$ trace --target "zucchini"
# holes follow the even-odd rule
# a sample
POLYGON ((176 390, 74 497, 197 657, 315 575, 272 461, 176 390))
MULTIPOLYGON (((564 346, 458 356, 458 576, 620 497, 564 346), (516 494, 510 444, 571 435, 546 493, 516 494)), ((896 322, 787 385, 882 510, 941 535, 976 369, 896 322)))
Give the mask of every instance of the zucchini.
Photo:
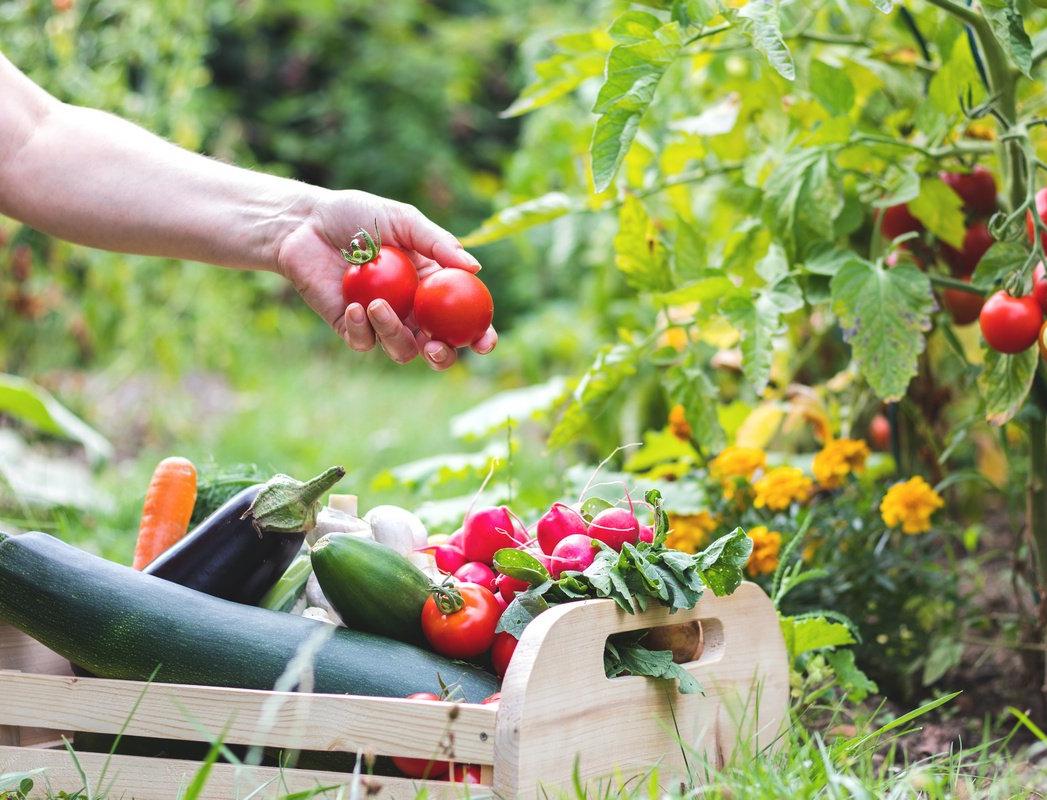
POLYGON ((388 546, 347 533, 332 533, 323 537, 312 547, 311 558, 314 573, 325 596, 348 627, 379 634, 414 644, 425 644, 421 627, 421 611, 433 585, 428 577, 405 557, 388 546))
POLYGON ((441 683, 458 683, 466 700, 478 702, 499 688, 494 675, 470 665, 452 661, 402 642, 298 617, 223 600, 88 554, 48 535, 36 532, 13 536, 0 533, 0 621, 11 624, 74 663, 100 677, 137 680, 153 679, 168 682, 271 690, 296 654, 326 636, 313 659, 314 692, 401 697, 417 692, 441 692, 441 683))

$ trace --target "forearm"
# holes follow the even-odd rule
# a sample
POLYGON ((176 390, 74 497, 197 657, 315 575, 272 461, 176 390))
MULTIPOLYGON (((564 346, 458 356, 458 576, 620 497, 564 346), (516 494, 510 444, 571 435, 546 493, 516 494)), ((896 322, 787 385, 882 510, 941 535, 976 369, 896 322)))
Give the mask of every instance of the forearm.
POLYGON ((240 169, 183 150, 126 121, 101 112, 61 104, 41 92, 42 97, 28 97, 20 109, 33 118, 26 120, 24 136, 8 135, 6 150, 0 150, 0 211, 42 231, 75 242, 110 250, 182 258, 241 268, 275 269, 279 241, 308 215, 322 190, 297 182, 240 169))

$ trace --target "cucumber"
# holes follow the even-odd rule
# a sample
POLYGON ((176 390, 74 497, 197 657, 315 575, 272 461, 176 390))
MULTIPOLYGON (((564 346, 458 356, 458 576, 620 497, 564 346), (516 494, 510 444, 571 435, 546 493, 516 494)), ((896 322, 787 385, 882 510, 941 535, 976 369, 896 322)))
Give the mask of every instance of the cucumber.
POLYGON ((416 644, 425 644, 420 621, 423 606, 430 593, 431 583, 428 577, 405 557, 388 546, 347 533, 334 533, 324 536, 312 546, 311 557, 313 570, 325 596, 348 627, 416 644))
POLYGON ((416 692, 441 692, 440 682, 459 684, 466 699, 477 703, 498 689, 496 677, 474 666, 455 662, 395 640, 216 598, 83 552, 48 535, 36 532, 14 536, 0 535, 0 620, 16 627, 74 663, 101 677, 147 681, 154 673, 157 681, 271 690, 297 653, 307 646, 316 646, 313 662, 314 692, 399 697, 416 692))

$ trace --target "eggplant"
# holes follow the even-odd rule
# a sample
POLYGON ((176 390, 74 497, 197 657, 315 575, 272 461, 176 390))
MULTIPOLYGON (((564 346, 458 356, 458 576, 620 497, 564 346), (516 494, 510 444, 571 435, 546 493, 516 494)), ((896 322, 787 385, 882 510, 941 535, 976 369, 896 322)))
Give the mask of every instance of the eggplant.
POLYGON ((147 566, 144 572, 219 598, 255 606, 276 583, 301 549, 306 535, 315 525, 321 496, 345 475, 343 467, 333 467, 304 484, 285 475, 277 475, 266 483, 247 487, 230 499, 183 538, 147 566))

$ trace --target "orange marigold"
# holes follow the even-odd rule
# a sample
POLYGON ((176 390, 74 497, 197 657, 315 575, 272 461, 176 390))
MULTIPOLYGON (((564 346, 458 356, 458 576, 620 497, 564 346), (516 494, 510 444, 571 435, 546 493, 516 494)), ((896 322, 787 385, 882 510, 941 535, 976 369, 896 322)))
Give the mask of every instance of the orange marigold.
POLYGON ((694 553, 701 549, 708 540, 709 536, 717 527, 717 520, 707 511, 702 510, 696 514, 679 515, 675 514, 669 514, 669 532, 665 543, 666 547, 689 553, 694 553))
POLYGON ((822 486, 829 489, 838 488, 849 474, 862 472, 865 468, 865 462, 871 452, 865 440, 843 439, 830 440, 815 456, 813 462, 813 470, 815 477, 822 486))
POLYGON ((755 494, 754 506, 758 508, 766 507, 775 511, 787 509, 792 502, 804 502, 808 500, 813 490, 813 482, 799 468, 788 466, 780 466, 770 470, 754 484, 755 494))
POLYGON ((682 405, 678 404, 671 407, 668 417, 668 423, 670 432, 677 438, 686 441, 691 439, 693 432, 691 427, 686 418, 685 411, 682 405))
POLYGON ((746 571, 753 576, 772 573, 778 566, 782 535, 777 531, 771 531, 765 526, 760 525, 752 528, 746 533, 753 542, 753 548, 746 566, 746 571))
POLYGON ((913 534, 929 531, 931 524, 931 517, 936 510, 944 506, 944 502, 940 495, 920 476, 915 476, 907 481, 899 482, 890 487, 881 502, 880 509, 883 522, 890 527, 901 525, 904 533, 913 534))

